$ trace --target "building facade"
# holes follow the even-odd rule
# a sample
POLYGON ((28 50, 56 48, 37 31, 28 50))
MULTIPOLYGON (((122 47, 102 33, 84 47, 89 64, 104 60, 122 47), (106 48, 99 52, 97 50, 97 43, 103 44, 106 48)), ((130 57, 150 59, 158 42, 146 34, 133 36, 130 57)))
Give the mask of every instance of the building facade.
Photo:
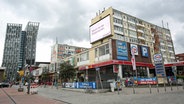
POLYGON ((171 34, 169 29, 155 25, 146 21, 130 15, 122 12, 118 10, 116 10, 111 7, 109 8, 96 16, 96 17, 91 20, 90 33, 92 46, 95 46, 99 44, 103 41, 108 41, 109 38, 116 39, 132 43, 140 45, 144 45, 150 47, 151 57, 153 63, 153 58, 152 56, 156 53, 162 53, 164 59, 164 63, 175 62, 176 62, 175 57, 175 53, 172 39, 171 34), (94 36, 100 34, 98 33, 100 32, 95 31, 95 26, 93 25, 98 25, 100 21, 103 22, 103 21, 106 23, 110 22, 109 25, 110 29, 109 32, 111 33, 106 36, 101 36, 101 38, 94 36), (106 18, 109 18, 109 21, 105 21, 106 18))
MULTIPOLYGON (((163 27, 158 26, 135 17, 114 9, 111 7, 106 10, 102 11, 101 13, 96 15, 96 17, 91 20, 90 31, 90 43, 92 44, 92 48, 75 55, 67 58, 68 61, 72 59, 76 61, 76 66, 79 70, 78 74, 79 82, 84 80, 98 82, 98 86, 100 83, 99 82, 104 83, 110 80, 119 80, 117 79, 125 80, 125 78, 133 78, 137 77, 137 84, 146 84, 148 83, 153 84, 157 83, 155 75, 154 64, 153 58, 154 54, 161 53, 165 63, 175 62, 175 55, 174 48, 171 36, 170 30, 163 27), (133 50, 133 56, 131 53, 133 50)), ((167 69, 170 71, 166 71, 166 75, 173 75, 171 70, 172 69, 167 69)), ((163 83, 162 81, 158 83, 163 83)))
POLYGON ((4 51, 3 58, 2 67, 6 67, 6 76, 8 79, 9 80, 14 80, 16 76, 17 72, 18 71, 24 67, 24 65, 29 64, 34 64, 36 51, 36 41, 38 32, 39 24, 38 22, 28 22, 28 23, 25 30, 23 32, 22 29, 22 24, 18 24, 10 23, 7 24, 6 34, 4 47, 4 51))
POLYGON ((82 51, 87 50, 87 48, 80 47, 68 45, 66 44, 58 44, 56 41, 56 44, 51 47, 51 63, 55 63, 60 62, 65 58, 70 56, 81 52, 82 51))
POLYGON ((176 54, 176 58, 177 62, 180 61, 184 61, 184 53, 180 53, 182 54, 176 54))

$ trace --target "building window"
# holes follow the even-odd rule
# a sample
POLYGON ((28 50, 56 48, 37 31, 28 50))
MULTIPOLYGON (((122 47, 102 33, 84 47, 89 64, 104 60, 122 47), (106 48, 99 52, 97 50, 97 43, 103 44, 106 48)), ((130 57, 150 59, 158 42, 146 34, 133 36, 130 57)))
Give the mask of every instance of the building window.
POLYGON ((107 45, 100 46, 100 47, 95 49, 95 57, 102 56, 108 54, 109 54, 109 44, 105 44, 107 45))
POLYGON ((114 15, 120 17, 121 17, 121 12, 115 11, 114 10, 114 15))
POLYGON ((114 30, 120 31, 123 32, 123 28, 118 26, 114 26, 114 30))
POLYGON ((115 23, 122 24, 122 20, 115 18, 113 20, 115 23))
POLYGON ((134 24, 130 23, 128 23, 129 28, 136 30, 136 26, 134 24))
POLYGON ((84 61, 89 60, 89 56, 88 52, 86 52, 81 54, 80 55, 80 61, 84 61))
POLYGON ((128 34, 132 36, 137 37, 137 33, 134 31, 130 30, 129 29, 128 34))

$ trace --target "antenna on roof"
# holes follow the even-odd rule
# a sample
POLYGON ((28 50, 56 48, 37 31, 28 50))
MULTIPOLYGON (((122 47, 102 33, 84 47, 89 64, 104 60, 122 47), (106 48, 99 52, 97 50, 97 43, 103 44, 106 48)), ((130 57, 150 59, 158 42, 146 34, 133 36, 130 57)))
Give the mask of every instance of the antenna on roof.
POLYGON ((58 44, 58 40, 56 36, 56 44, 58 44))
POLYGON ((105 11, 105 7, 104 6, 102 13, 105 11))
POLYGON ((169 29, 169 25, 167 21, 167 29, 169 29))
POLYGON ((164 29, 164 23, 162 19, 162 26, 164 29))

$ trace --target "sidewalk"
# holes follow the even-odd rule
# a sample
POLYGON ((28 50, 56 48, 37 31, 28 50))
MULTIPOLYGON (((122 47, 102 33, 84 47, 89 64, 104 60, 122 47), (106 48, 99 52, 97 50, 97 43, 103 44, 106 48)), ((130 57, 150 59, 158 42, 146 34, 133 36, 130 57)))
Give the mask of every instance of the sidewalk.
POLYGON ((25 92, 17 92, 19 91, 15 88, 3 88, 2 90, 1 88, 0 99, 0 104, 14 104, 12 100, 2 91, 4 90, 16 103, 17 104, 65 104, 62 102, 50 99, 40 96, 36 94, 32 95, 29 95, 25 92))

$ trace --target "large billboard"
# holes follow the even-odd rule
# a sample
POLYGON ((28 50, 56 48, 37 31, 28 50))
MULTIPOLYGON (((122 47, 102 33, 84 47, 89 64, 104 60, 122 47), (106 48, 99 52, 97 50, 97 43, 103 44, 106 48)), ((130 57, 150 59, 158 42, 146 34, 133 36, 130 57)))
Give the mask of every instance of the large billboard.
POLYGON ((90 27, 90 42, 92 43, 103 38, 107 37, 107 36, 111 35, 111 31, 110 20, 110 15, 104 18, 98 22, 91 26, 90 27))

